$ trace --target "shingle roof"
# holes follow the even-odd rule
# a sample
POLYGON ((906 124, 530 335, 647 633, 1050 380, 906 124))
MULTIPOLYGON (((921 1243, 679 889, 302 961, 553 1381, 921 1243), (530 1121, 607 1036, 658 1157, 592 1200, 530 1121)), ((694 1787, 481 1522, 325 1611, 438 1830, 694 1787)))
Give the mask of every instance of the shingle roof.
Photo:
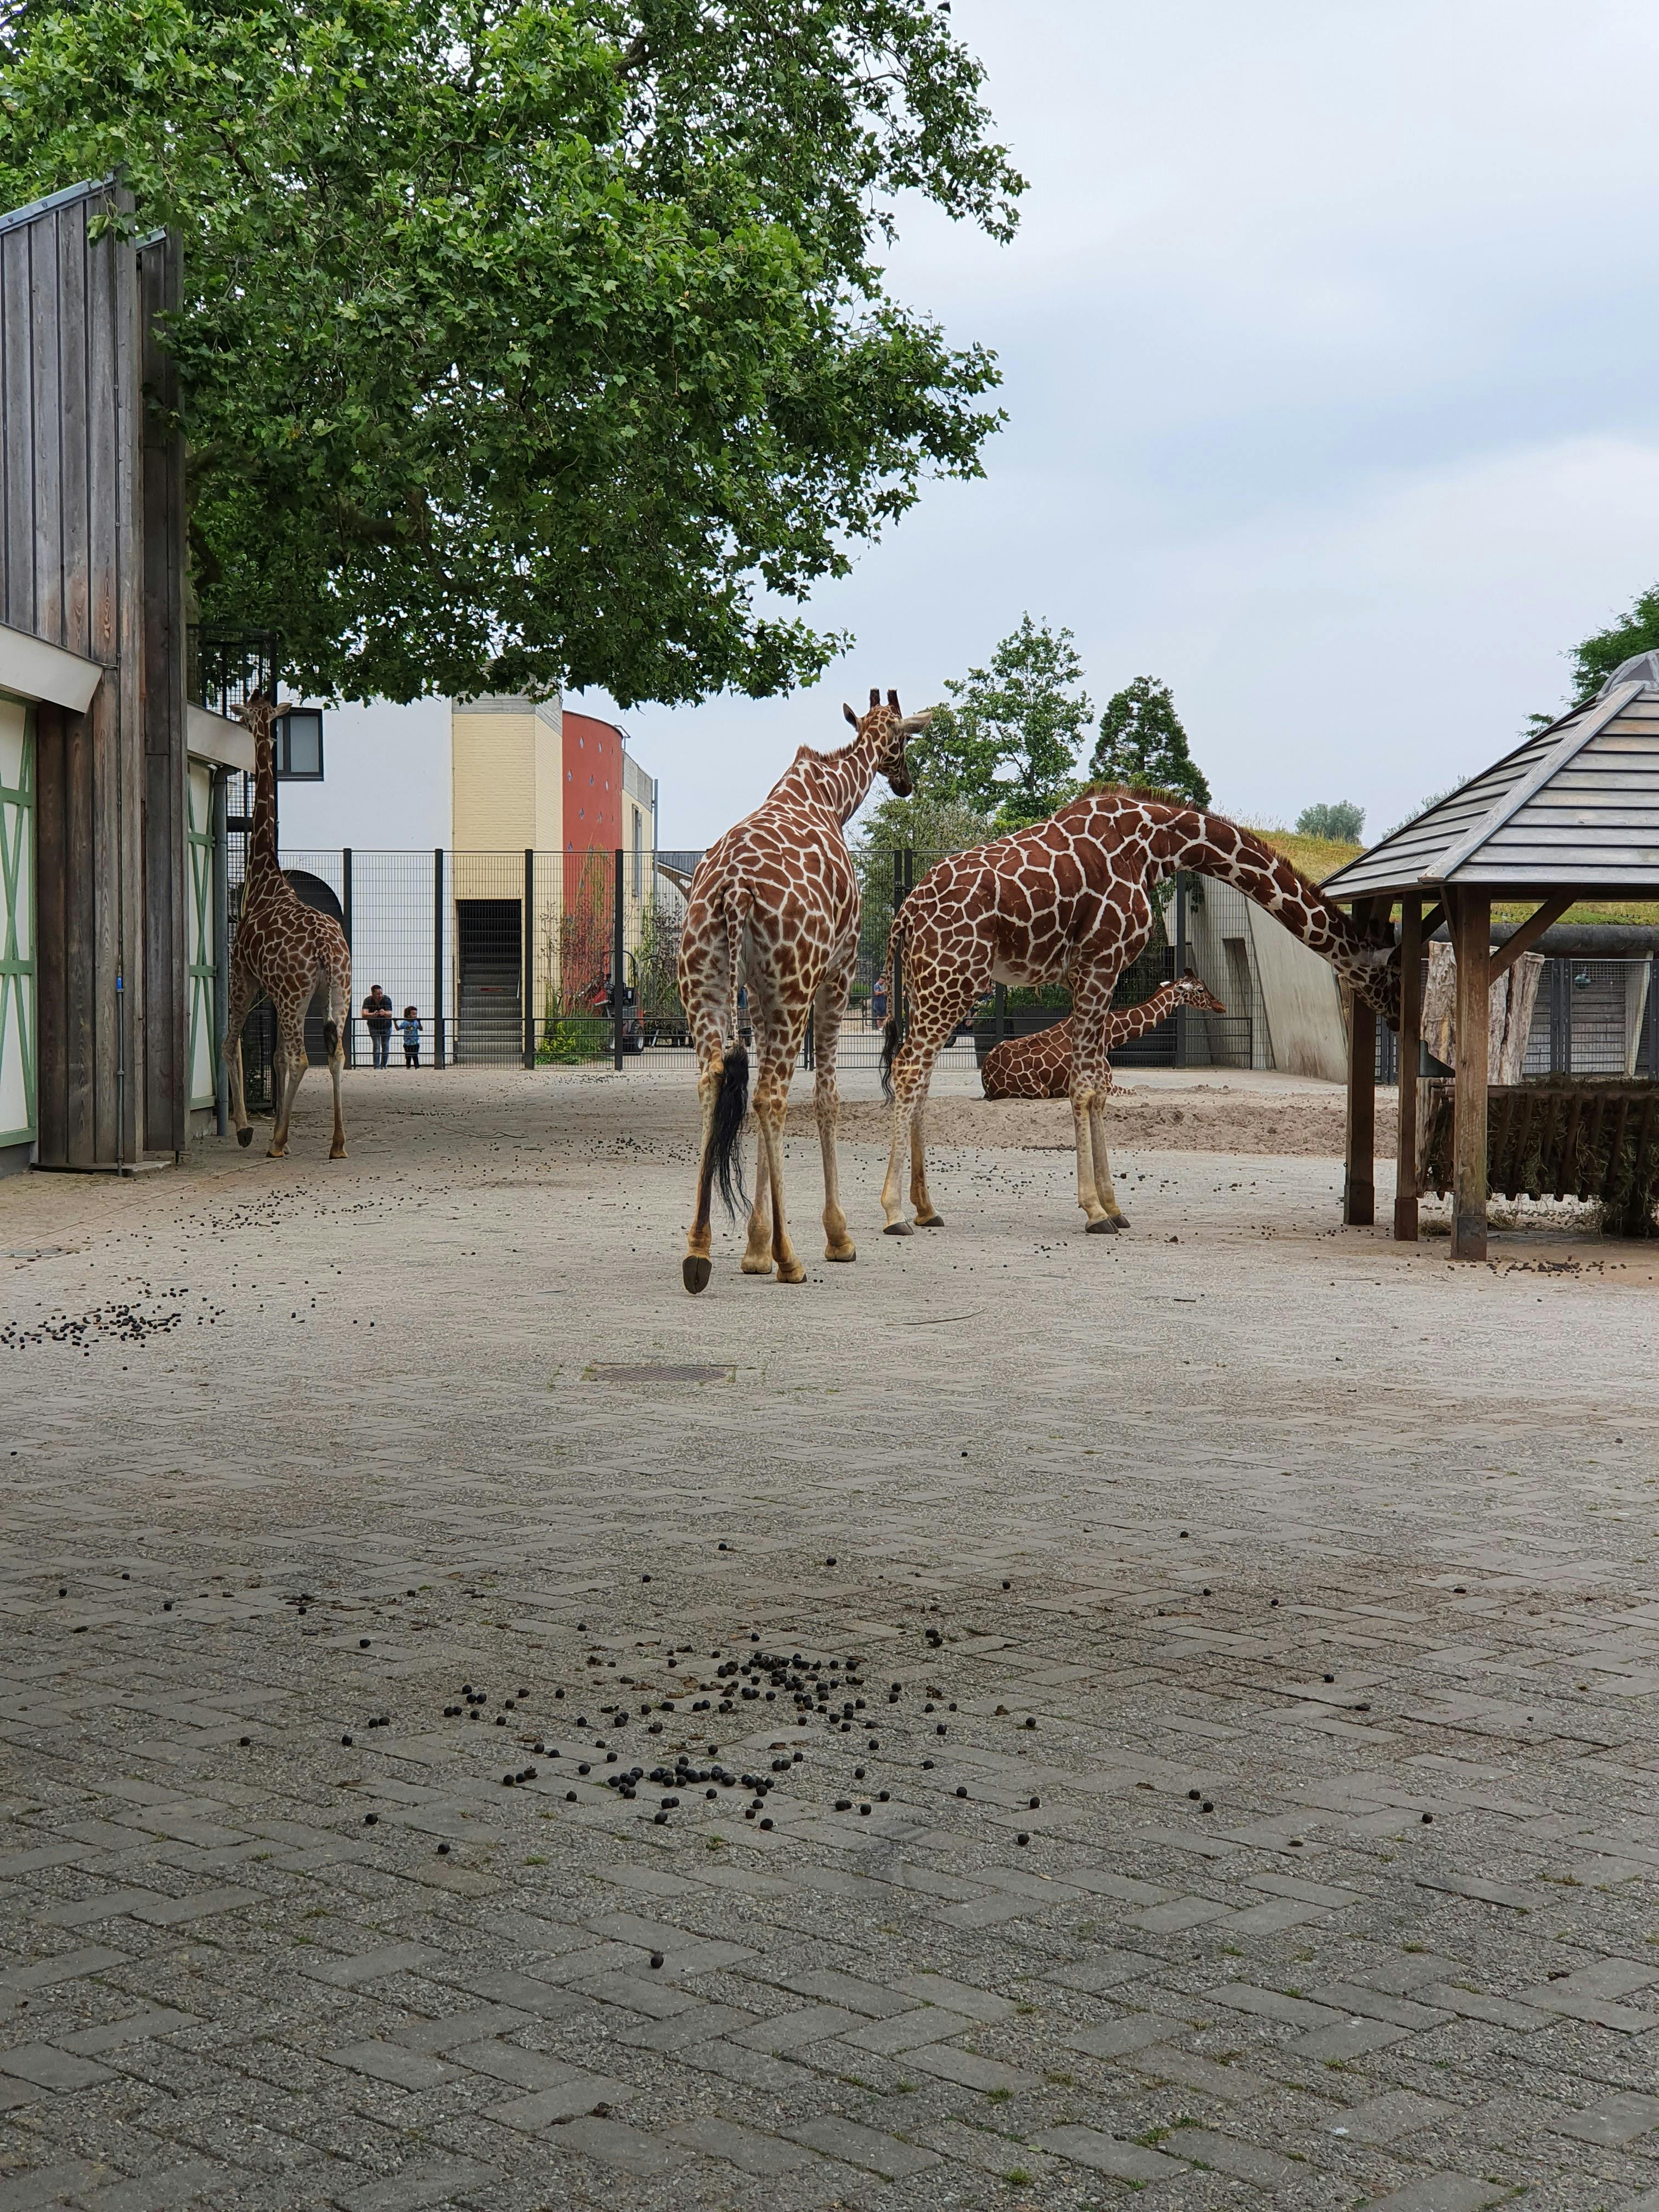
POLYGON ((1326 879, 1324 889, 1336 899, 1462 885, 1522 894, 1571 887, 1659 895, 1659 653, 1646 653, 1624 663, 1594 699, 1562 717, 1326 879))

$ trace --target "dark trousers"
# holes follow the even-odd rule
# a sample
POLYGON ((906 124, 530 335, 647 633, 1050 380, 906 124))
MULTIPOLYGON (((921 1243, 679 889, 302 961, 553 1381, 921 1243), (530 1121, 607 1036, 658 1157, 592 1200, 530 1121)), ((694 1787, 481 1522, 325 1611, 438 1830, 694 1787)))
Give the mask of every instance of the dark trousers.
POLYGON ((405 1066, 419 1066, 419 1041, 405 1042, 404 1049, 405 1066))

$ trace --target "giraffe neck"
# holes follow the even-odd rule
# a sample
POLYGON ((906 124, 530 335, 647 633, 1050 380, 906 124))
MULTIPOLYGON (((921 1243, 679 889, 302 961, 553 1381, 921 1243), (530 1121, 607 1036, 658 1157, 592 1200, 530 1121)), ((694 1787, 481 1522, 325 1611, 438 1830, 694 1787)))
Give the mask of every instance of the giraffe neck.
POLYGON ((252 724, 255 754, 255 794, 246 873, 250 881, 259 876, 280 877, 271 717, 264 713, 252 724))
POLYGON ((814 799, 844 824, 864 802, 878 774, 878 743, 875 732, 861 732, 848 746, 826 754, 803 746, 784 780, 797 779, 809 788, 814 799))
POLYGON ((1262 840, 1218 817, 1184 807, 1176 811, 1153 842, 1167 872, 1186 869, 1233 884, 1243 894, 1270 913, 1304 943, 1331 963, 1343 981, 1370 998, 1376 988, 1377 955, 1348 915, 1289 861, 1262 840))
POLYGON ((1135 1006, 1113 1012, 1110 1020, 1112 1043, 1131 1041, 1160 1024, 1182 1000, 1183 994, 1178 982, 1170 981, 1159 986, 1149 999, 1135 1006))

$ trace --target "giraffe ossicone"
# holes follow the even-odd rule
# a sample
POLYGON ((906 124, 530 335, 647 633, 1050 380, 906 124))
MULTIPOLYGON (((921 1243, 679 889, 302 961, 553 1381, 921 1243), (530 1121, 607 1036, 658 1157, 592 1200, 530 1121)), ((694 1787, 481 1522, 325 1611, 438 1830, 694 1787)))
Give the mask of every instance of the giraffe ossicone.
POLYGON ((810 1013, 814 1022, 814 1102, 823 1172, 825 1259, 842 1262, 856 1258, 838 1190, 836 1048, 859 945, 861 896, 843 830, 879 775, 900 797, 911 792, 904 741, 927 725, 928 715, 903 716, 896 691, 872 690, 865 714, 842 708, 856 734, 845 748, 824 753, 803 746, 763 802, 706 852, 691 882, 678 961, 680 994, 697 1056, 702 1127, 696 1206, 682 1269, 685 1289, 697 1294, 711 1279, 712 1194, 718 1186, 729 1210, 743 1190, 736 1158, 747 1107, 749 1060, 738 1025, 738 991, 744 990, 755 1054, 756 1182, 741 1271, 798 1285, 805 1273, 787 1233, 781 1140, 789 1088, 810 1013))
POLYGON ((250 1145, 253 1130, 246 1109, 241 1034, 248 1012, 269 995, 277 1015, 277 1038, 272 1071, 277 1097, 269 1158, 285 1156, 295 1098, 308 1063, 305 1042, 306 1015, 319 988, 328 992, 325 1037, 332 1088, 334 1116, 331 1159, 346 1155, 341 1084, 351 988, 350 956, 343 930, 333 918, 304 904, 280 868, 276 836, 273 726, 278 710, 275 699, 257 693, 238 713, 253 737, 255 750, 255 801, 240 911, 231 951, 229 994, 223 1043, 231 1110, 240 1146, 250 1145))
POLYGON ((894 1102, 889 1163, 881 1194, 887 1235, 910 1235, 900 1194, 902 1158, 910 1152, 910 1195, 918 1226, 939 1221, 927 1188, 922 1114, 933 1063, 946 1040, 994 982, 1030 986, 1064 981, 1072 991, 1067 1085, 1074 1120, 1078 1199, 1089 1233, 1113 1233, 1126 1224, 1114 1189, 1105 1143, 1103 1103, 1109 1085, 1107 1033, 1116 981, 1145 945, 1152 927, 1154 885, 1180 870, 1231 882, 1333 965, 1341 983, 1396 1024, 1399 1007, 1399 958, 1389 923, 1359 926, 1266 842, 1217 815, 1148 793, 1115 787, 1085 792, 1044 821, 939 862, 904 900, 890 936, 889 973, 902 961, 905 1030, 896 1016, 888 1023, 883 1053, 884 1083, 894 1102))

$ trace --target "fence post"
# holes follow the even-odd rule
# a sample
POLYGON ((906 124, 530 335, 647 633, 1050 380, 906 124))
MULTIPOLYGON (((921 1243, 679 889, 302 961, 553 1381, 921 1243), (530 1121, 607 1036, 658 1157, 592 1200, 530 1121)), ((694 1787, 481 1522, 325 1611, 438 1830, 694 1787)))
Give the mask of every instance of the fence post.
MULTIPOLYGON (((344 933, 349 957, 353 951, 353 848, 346 848, 342 850, 342 905, 344 933)), ((356 1042, 354 1004, 347 1008, 347 1038, 346 1065, 355 1066, 355 1047, 356 1042)))
POLYGON ((444 855, 441 847, 434 851, 434 1062, 439 1069, 447 1066, 444 1027, 444 855))
MULTIPOLYGON (((1183 870, 1176 872, 1176 969, 1177 976, 1184 974, 1188 964, 1187 872, 1183 870)), ((1177 1004, 1176 1011, 1176 1066, 1185 1066, 1188 1060, 1188 1009, 1184 1004, 1177 1004)))
POLYGON ((535 1018, 533 1000, 535 972, 534 947, 534 848, 525 848, 524 861, 522 953, 523 982, 524 1067, 532 1071, 535 1066, 535 1018))
POLYGON ((617 1072, 621 1072, 624 1063, 624 1020, 625 948, 624 911, 624 852, 622 847, 615 849, 611 960, 614 1066, 617 1072))
POLYGON ((995 1037, 1000 1041, 1012 1035, 1007 1001, 1007 989, 1006 984, 998 983, 994 986, 994 1025, 995 1037))
POLYGON ((214 992, 214 1056, 216 1066, 216 1130, 221 1138, 228 1133, 228 1083, 224 1032, 228 1016, 230 963, 228 892, 228 769, 218 766, 211 771, 212 871, 213 927, 216 962, 214 992))

